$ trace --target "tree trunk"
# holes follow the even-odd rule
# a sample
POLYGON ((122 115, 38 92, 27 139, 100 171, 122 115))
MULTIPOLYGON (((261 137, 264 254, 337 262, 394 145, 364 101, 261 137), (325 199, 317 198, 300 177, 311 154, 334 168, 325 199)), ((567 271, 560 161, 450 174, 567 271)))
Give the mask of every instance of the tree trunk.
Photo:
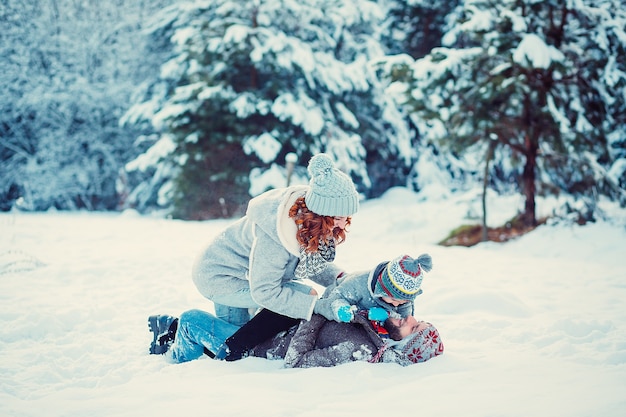
POLYGON ((483 208, 482 223, 482 241, 484 242, 488 241, 487 211, 486 198, 488 182, 489 174, 489 168, 490 162, 493 157, 495 147, 497 143, 495 140, 490 139, 488 148, 486 156, 484 172, 483 181, 482 210, 483 208))
POLYGON ((522 183, 523 192, 525 197, 525 206, 522 216, 523 225, 533 227, 537 225, 535 210, 535 202, 536 186, 535 182, 536 178, 536 166, 538 150, 538 141, 528 136, 526 138, 526 162, 523 170, 522 183))

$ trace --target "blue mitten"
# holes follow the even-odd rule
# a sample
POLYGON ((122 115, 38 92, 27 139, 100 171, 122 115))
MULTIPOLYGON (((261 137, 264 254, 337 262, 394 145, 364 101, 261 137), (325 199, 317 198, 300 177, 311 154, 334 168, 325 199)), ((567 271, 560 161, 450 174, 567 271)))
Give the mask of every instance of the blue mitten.
POLYGON ((369 320, 378 321, 384 321, 389 317, 389 313, 384 309, 380 307, 373 307, 368 310, 368 318, 369 320))
POLYGON ((339 322, 350 323, 354 318, 354 313, 357 309, 356 306, 344 305, 340 307, 339 307, 336 312, 336 316, 339 322))

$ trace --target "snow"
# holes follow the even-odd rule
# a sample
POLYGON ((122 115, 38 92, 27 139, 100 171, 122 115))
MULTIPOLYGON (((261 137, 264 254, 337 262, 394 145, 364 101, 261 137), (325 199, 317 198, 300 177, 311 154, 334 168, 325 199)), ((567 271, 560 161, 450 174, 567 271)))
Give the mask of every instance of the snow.
POLYGON ((296 98, 292 93, 282 93, 277 97, 271 107, 272 113, 282 121, 289 120, 294 124, 302 127, 304 131, 312 135, 319 135, 324 127, 324 115, 313 99, 307 96, 305 92, 300 92, 296 98))
POLYGON ((156 143, 143 154, 142 154, 134 160, 126 164, 126 169, 130 171, 138 170, 143 171, 147 170, 151 166, 155 165, 159 160, 174 152, 176 148, 176 145, 172 136, 164 133, 156 143))
POLYGON ((275 160, 281 149, 281 145, 279 141, 270 134, 266 132, 258 136, 251 136, 244 141, 243 149, 248 155, 253 153, 259 157, 264 163, 268 164, 275 160))
POLYGON ((513 53, 513 60, 521 65, 528 65, 533 68, 538 68, 547 69, 553 61, 563 61, 564 59, 562 52, 552 46, 547 45, 540 37, 534 34, 526 34, 522 39, 513 53))
MULTIPOLYGON (((200 296, 190 278, 192 262, 205 243, 234 220, 189 222, 142 216, 132 211, 121 213, 54 212, 40 213, 0 213, 0 416, 94 417, 170 415, 285 416, 369 416, 393 413, 436 416, 563 417, 587 416, 622 417, 626 406, 626 281, 624 258, 626 216, 623 209, 604 203, 603 210, 614 219, 581 226, 561 222, 539 228, 530 234, 506 244, 485 243, 471 248, 437 246, 438 241, 480 207, 479 194, 420 193, 396 187, 379 199, 365 201, 354 218, 347 241, 338 248, 337 262, 348 270, 372 268, 379 261, 404 253, 433 255, 433 270, 424 278, 415 316, 436 324, 446 347, 444 355, 425 363, 404 367, 391 364, 350 363, 333 368, 283 369, 282 362, 251 357, 237 362, 220 362, 205 358, 184 364, 167 364, 163 357, 149 355, 148 315, 160 313, 178 314, 189 308, 213 309, 212 303, 200 296)), ((519 205, 519 199, 490 197, 490 223, 497 226, 512 216, 519 205)), ((540 213, 552 211, 550 201, 539 200, 540 213)))

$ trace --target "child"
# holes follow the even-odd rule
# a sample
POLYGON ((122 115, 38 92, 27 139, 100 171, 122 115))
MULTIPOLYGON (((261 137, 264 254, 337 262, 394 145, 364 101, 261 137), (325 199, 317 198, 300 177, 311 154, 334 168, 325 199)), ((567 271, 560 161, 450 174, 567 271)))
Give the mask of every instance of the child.
POLYGON ((323 298, 318 299, 314 307, 314 312, 322 315, 328 319, 340 322, 352 322, 357 310, 366 310, 381 306, 385 311, 373 310, 381 313, 380 317, 369 317, 369 319, 383 321, 389 316, 403 318, 413 314, 414 306, 413 302, 416 296, 422 294, 421 285, 424 272, 429 272, 432 268, 432 260, 430 255, 422 254, 416 260, 408 255, 400 256, 389 262, 383 262, 371 271, 352 273, 339 280, 337 286, 328 288, 323 298))

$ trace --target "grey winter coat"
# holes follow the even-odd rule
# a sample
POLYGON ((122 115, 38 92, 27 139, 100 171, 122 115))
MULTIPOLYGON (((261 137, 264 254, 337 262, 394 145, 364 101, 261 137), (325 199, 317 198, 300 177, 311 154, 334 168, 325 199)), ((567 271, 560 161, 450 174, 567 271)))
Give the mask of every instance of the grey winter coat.
MULTIPOLYGON (((289 210, 298 197, 305 195, 309 188, 303 184, 286 188, 272 190, 252 199, 249 203, 246 215, 225 229, 199 256, 193 268, 193 280, 201 294, 210 299, 217 295, 234 293, 249 288, 253 299, 258 305, 292 318, 310 319, 317 297, 282 286, 287 282, 295 279, 295 269, 299 261, 300 248, 296 238, 297 227, 293 219, 289 217, 289 210)), ((332 285, 342 270, 330 262, 323 272, 310 279, 324 286, 332 285)))
POLYGON ((383 301, 381 297, 387 295, 382 292, 378 293, 374 290, 377 277, 389 262, 383 262, 372 270, 347 274, 339 280, 336 286, 328 289, 322 298, 318 300, 314 308, 314 312, 322 315, 329 320, 334 320, 339 321, 336 314, 340 307, 354 305, 360 310, 365 310, 374 307, 381 307, 390 312, 397 313, 402 317, 406 317, 413 314, 414 308, 413 302, 407 302, 396 307, 383 301))
POLYGON ((285 359, 285 367, 294 368, 329 367, 355 361, 362 361, 395 363, 405 366, 412 363, 395 350, 384 348, 385 343, 372 328, 368 320, 358 314, 355 318, 355 323, 341 323, 326 320, 323 316, 314 314, 310 321, 303 321, 298 325, 253 348, 249 355, 271 359, 285 359), (380 350, 381 354, 377 355, 380 350))

